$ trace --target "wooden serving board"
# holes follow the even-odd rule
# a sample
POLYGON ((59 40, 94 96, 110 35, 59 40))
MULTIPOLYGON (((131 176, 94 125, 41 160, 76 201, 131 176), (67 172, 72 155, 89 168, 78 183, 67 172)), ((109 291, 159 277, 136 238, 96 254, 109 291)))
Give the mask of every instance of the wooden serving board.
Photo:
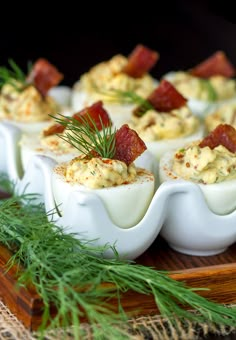
MULTIPOLYGON (((154 267, 160 270, 168 270, 172 278, 183 281, 190 287, 201 287, 210 289, 198 293, 219 303, 229 304, 236 303, 236 244, 232 246, 225 252, 219 255, 207 257, 197 257, 180 254, 170 249, 163 239, 158 237, 151 247, 140 257, 136 261, 137 263, 154 267)), ((32 287, 31 289, 17 288, 17 281, 16 276, 17 268, 13 267, 6 274, 5 269, 5 265, 12 254, 4 247, 0 245, 0 298, 24 325, 31 330, 35 330, 40 326, 41 320, 43 303, 32 287)), ((155 303, 152 296, 142 295, 131 291, 124 294, 122 302, 125 311, 132 316, 156 314, 158 313, 155 303)))
MULTIPOLYGON (((141 256, 135 262, 146 266, 150 266, 158 270, 167 270, 170 276, 176 280, 183 281, 190 287, 209 288, 209 290, 199 291, 198 293, 207 298, 223 304, 229 304, 236 303, 236 243, 223 253, 215 256, 203 257, 192 256, 181 254, 169 248, 166 242, 159 236, 150 248, 141 256)), ((8 249, 0 245, 0 298, 23 324, 30 330, 36 330, 41 323, 43 303, 35 291, 33 286, 27 289, 23 288, 17 289, 17 268, 13 266, 7 273, 5 270, 5 266, 11 255, 8 249)), ((129 291, 122 296, 122 305, 125 311, 132 316, 143 315, 157 314, 158 310, 151 295, 144 295, 129 291)), ((0 191, 0 199, 2 195, 0 191)))

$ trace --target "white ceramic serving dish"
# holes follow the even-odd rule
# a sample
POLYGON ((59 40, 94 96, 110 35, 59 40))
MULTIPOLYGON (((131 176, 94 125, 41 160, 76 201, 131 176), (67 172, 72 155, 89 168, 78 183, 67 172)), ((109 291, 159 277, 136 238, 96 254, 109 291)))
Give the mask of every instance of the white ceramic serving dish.
POLYGON ((172 161, 174 152, 172 151, 163 155, 160 160, 160 172, 159 174, 161 183, 169 183, 174 188, 177 182, 181 181, 184 191, 170 197, 168 204, 168 209, 166 219, 161 234, 171 247, 179 252, 191 255, 205 256, 214 255, 223 252, 236 241, 236 180, 229 181, 215 184, 198 184, 179 178, 172 170, 172 161))
MULTIPOLYGON (((17 181, 16 189, 17 193, 40 193, 44 195, 45 209, 50 212, 49 220, 51 218, 68 233, 73 233, 79 238, 92 241, 95 246, 102 246, 106 244, 115 245, 120 257, 127 259, 134 259, 143 253, 153 242, 160 232, 172 248, 180 252, 193 255, 206 256, 217 254, 223 251, 236 241, 236 214, 235 210, 225 215, 216 214, 210 209, 199 186, 193 183, 179 179, 164 181, 157 189, 149 205, 142 212, 143 217, 136 223, 125 228, 118 225, 110 216, 100 196, 96 192, 81 190, 76 186, 66 192, 56 180, 52 180, 53 170, 57 164, 56 160, 40 155, 32 156, 23 178, 17 181), (56 209, 55 199, 59 204, 57 193, 59 188, 63 189, 63 204, 56 209)), ((134 206, 129 206, 129 213, 131 217, 136 208, 136 200, 131 200, 134 206)), ((114 252, 110 249, 105 252, 105 257, 114 257, 114 252)), ((166 163, 161 158, 161 166, 166 163)))
MULTIPOLYGON (((63 184, 54 172, 57 162, 50 158, 40 155, 35 155, 32 159, 28 167, 22 180, 18 181, 16 188, 18 193, 38 193, 44 190, 45 207, 46 211, 50 211, 49 219, 53 218, 54 221, 63 228, 66 233, 74 233, 75 236, 85 240, 90 240, 96 246, 103 246, 107 244, 115 247, 120 257, 126 259, 134 259, 143 253, 152 243, 156 238, 160 231, 166 216, 168 201, 172 195, 175 195, 183 190, 183 183, 177 181, 175 186, 168 182, 162 184, 155 193, 150 202, 150 195, 148 199, 150 203, 147 205, 138 218, 140 220, 127 228, 119 226, 111 217, 100 195, 96 192, 89 190, 82 190, 76 185, 65 190, 66 183, 63 184), (60 195, 61 205, 55 210, 56 205, 55 200, 58 200, 58 188, 62 190, 65 195, 60 195)), ((126 213, 131 216, 137 212, 137 202, 134 198, 125 209, 126 213)), ((107 257, 115 257, 114 252, 109 248, 103 255, 107 257)), ((123 188, 124 191, 121 195, 125 195, 126 191, 131 189, 127 185, 127 189, 123 188)), ((122 211, 121 205, 126 204, 126 198, 119 205, 122 211)), ((139 201, 143 199, 143 197, 139 197, 139 201)), ((120 215, 124 212, 120 211, 120 215)), ((122 218, 124 220, 125 214, 122 218)))

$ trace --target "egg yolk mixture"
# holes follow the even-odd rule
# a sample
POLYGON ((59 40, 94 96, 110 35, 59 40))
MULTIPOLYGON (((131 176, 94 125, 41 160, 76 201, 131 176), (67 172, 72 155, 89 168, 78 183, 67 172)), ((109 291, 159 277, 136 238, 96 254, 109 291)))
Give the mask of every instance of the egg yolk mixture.
POLYGON ((51 97, 47 96, 43 97, 37 90, 34 86, 30 85, 24 89, 21 90, 18 86, 16 87, 10 84, 7 84, 3 86, 0 97, 0 118, 4 118, 16 121, 23 122, 39 122, 47 120, 50 120, 49 114, 54 114, 58 113, 59 107, 58 105, 51 97))
POLYGON ((205 123, 206 127, 209 132, 213 130, 220 124, 229 124, 236 128, 236 102, 232 103, 230 103, 223 105, 216 109, 216 111, 211 114, 207 115, 205 119, 205 123))
POLYGON ((78 156, 70 161, 69 165, 65 169, 65 175, 67 182, 78 183, 90 188, 104 188, 116 186, 123 184, 131 183, 135 179, 137 174, 135 165, 132 163, 128 166, 122 161, 103 158, 96 158, 88 159, 83 156, 78 156))
POLYGON ((122 72, 123 68, 127 65, 128 59, 121 55, 117 55, 108 61, 100 63, 92 68, 91 68, 89 72, 84 74, 81 78, 79 84, 75 85, 75 90, 84 91, 88 92, 89 94, 93 96, 93 100, 97 100, 112 101, 112 98, 105 93, 101 93, 104 91, 117 89, 124 91, 130 91, 134 92, 140 96, 145 98, 150 94, 155 87, 154 79, 148 74, 146 74, 139 78, 133 78, 122 72))
POLYGON ((197 99, 205 101, 212 101, 228 99, 236 96, 236 84, 235 80, 223 77, 224 76, 213 76, 207 79, 203 79, 198 77, 193 76, 186 72, 182 72, 180 71, 175 73, 173 79, 168 79, 184 97, 189 98, 197 99))
POLYGON ((211 150, 208 146, 206 147, 200 148, 196 142, 186 148, 182 149, 175 153, 172 168, 175 173, 180 177, 184 179, 205 184, 209 184, 221 182, 227 180, 236 179, 236 155, 228 150, 228 149, 221 145, 218 146, 211 150))
POLYGON ((49 150, 59 154, 69 153, 73 151, 74 151, 78 150, 76 149, 67 142, 63 140, 63 139, 56 135, 52 135, 52 136, 43 137, 40 139, 40 143, 42 146, 43 147, 49 150))
POLYGON ((171 112, 159 112, 152 110, 147 111, 142 117, 133 116, 132 120, 129 124, 131 128, 135 129, 139 136, 144 140, 148 142, 151 141, 156 141, 164 139, 172 139, 187 136, 192 134, 198 129, 200 124, 198 118, 192 114, 190 110, 187 106, 184 106, 179 109, 172 110, 171 112))

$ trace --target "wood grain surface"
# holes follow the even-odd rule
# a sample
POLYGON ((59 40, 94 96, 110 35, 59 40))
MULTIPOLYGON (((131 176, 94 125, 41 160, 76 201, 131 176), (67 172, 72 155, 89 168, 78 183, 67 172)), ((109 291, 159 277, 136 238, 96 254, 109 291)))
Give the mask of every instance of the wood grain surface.
MULTIPOLYGON (((199 257, 180 254, 169 248, 164 240, 158 237, 150 248, 141 256, 135 261, 140 264, 153 267, 159 270, 167 270, 172 278, 183 281, 190 287, 202 287, 210 289, 198 293, 219 303, 226 304, 236 303, 236 243, 223 253, 218 255, 206 257, 199 257)), ((9 251, 4 247, 0 245, 0 298, 26 327, 31 330, 36 330, 39 326, 41 322, 42 310, 43 304, 33 287, 26 289, 17 287, 17 268, 13 266, 7 273, 4 267, 11 255, 9 251)), ((158 310, 151 295, 146 295, 138 294, 132 291, 129 291, 122 296, 122 304, 125 311, 131 316, 157 314, 158 310)), ((115 308, 117 304, 116 301, 111 301, 115 308)), ((52 308, 52 316, 54 312, 52 308)))

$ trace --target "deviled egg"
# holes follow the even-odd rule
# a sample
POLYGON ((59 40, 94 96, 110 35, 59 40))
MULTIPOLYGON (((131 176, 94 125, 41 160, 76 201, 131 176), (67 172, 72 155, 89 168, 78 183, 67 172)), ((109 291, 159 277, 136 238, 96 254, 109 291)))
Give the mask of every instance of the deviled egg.
POLYGON ((87 153, 77 157, 68 162, 57 165, 54 169, 52 177, 52 184, 55 201, 63 213, 66 203, 71 192, 76 191, 85 192, 92 192, 99 196, 103 203, 113 223, 122 228, 129 228, 137 224, 144 216, 152 199, 154 192, 154 178, 153 174, 146 170, 141 168, 136 168, 134 161, 139 155, 145 151, 146 147, 143 141, 138 137, 137 133, 129 128, 128 125, 123 125, 119 130, 106 136, 98 135, 98 143, 95 149, 87 149, 87 153), (108 149, 105 143, 109 143, 108 149))
MULTIPOLYGON (((66 125, 66 121, 70 118, 67 116, 62 116, 61 123, 54 122, 44 128, 40 133, 32 135, 33 134, 23 134, 23 135, 20 141, 20 149, 23 169, 26 169, 31 157, 36 154, 41 154, 52 158, 59 162, 63 162, 77 156, 81 153, 76 147, 67 142, 67 137, 70 133, 66 125)), ((86 124, 86 122, 90 122, 90 119, 93 119, 94 124, 93 128, 100 130, 109 126, 112 125, 111 120, 101 101, 99 101, 72 115, 72 121, 73 119, 82 124, 86 124)))
POLYGON ((209 132, 213 130, 220 124, 229 124, 236 128, 236 100, 232 100, 227 102, 217 106, 217 107, 209 112, 208 113, 205 118, 204 121, 206 128, 207 131, 209 132))
POLYGON ((187 142, 201 138, 203 135, 203 128, 199 119, 193 115, 190 109, 187 105, 187 100, 176 90, 172 84, 165 80, 162 80, 160 84, 147 98, 146 109, 142 106, 135 109, 129 125, 136 131, 146 144, 149 151, 158 159, 167 151, 181 146, 187 142), (152 106, 149 108, 149 104, 152 106))
POLYGON ((114 125, 118 128, 129 120, 132 110, 135 106, 134 99, 134 95, 136 95, 144 98, 150 94, 158 82, 148 73, 157 61, 159 57, 158 53, 142 45, 137 45, 128 58, 122 55, 116 55, 108 61, 102 62, 94 66, 86 73, 81 76, 79 81, 74 86, 72 94, 72 109, 75 111, 89 105, 95 101, 102 100, 106 108, 110 114, 114 125))
POLYGON ((160 179, 162 184, 169 184, 175 194, 171 196, 168 203, 166 219, 161 230, 161 235, 168 243, 172 248, 179 252, 191 255, 200 256, 208 256, 217 254, 223 252, 236 241, 236 131, 232 126, 225 124, 220 125, 202 140, 192 143, 174 151, 171 151, 163 155, 160 161, 160 179), (175 191, 179 188, 178 192, 175 191))
POLYGON ((160 161, 160 181, 163 182, 168 180, 172 180, 182 179, 186 181, 190 181, 198 185, 201 190, 210 209, 216 214, 223 215, 231 213, 236 207, 236 131, 231 125, 225 124, 220 124, 211 133, 202 140, 196 141, 179 149, 167 153, 163 155, 160 161))
POLYGON ((220 103, 236 97, 236 82, 233 78, 235 75, 235 69, 222 51, 217 51, 217 52, 192 69, 185 71, 170 72, 163 77, 171 82, 182 95, 188 99, 188 104, 194 114, 202 117, 211 109, 215 107, 220 103))
POLYGON ((0 120, 8 121, 17 126, 25 132, 32 133, 40 129, 52 120, 49 115, 59 113, 62 109, 59 104, 50 96, 48 96, 48 92, 51 88, 56 86, 61 80, 63 76, 54 66, 44 59, 39 59, 34 64, 28 75, 24 74, 13 61, 10 61, 11 70, 4 67, 0 68, 0 80, 2 77, 2 83, 0 97, 0 120))

